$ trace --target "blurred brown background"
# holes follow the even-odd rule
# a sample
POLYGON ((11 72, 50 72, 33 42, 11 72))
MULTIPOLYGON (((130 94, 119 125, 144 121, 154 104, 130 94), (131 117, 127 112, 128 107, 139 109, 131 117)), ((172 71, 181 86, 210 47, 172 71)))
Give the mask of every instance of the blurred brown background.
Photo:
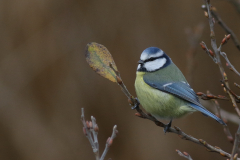
MULTIPOLYGON (((90 144, 82 132, 82 124, 80 120, 81 108, 84 106, 87 120, 92 114, 96 117, 100 130, 99 137, 101 154, 104 148, 107 137, 111 135, 113 125, 117 124, 119 133, 107 156, 113 160, 134 159, 144 160, 171 159, 184 159, 176 154, 175 149, 188 152, 195 159, 226 159, 215 153, 209 153, 203 147, 181 139, 176 135, 168 133, 164 135, 162 128, 156 127, 152 122, 135 117, 125 97, 117 85, 101 77, 92 71, 85 60, 84 51, 86 44, 90 42, 97 42, 106 46, 113 56, 123 79, 130 92, 135 95, 134 87, 135 73, 140 54, 147 47, 156 46, 164 50, 186 75, 186 53, 190 45, 185 30, 190 27, 192 28, 202 22, 206 25, 200 40, 205 41, 210 48, 209 28, 208 23, 201 9, 203 1, 199 0, 166 1, 124 0, 120 1, 106 0, 101 1, 93 0, 84 1, 80 0, 0 0, 0 121, 0 159, 5 160, 80 160, 95 159, 90 144)), ((195 137, 203 139, 213 145, 219 146, 226 151, 231 152, 232 146, 226 138, 221 125, 199 113, 195 113, 187 117, 174 121, 174 125, 178 126, 187 133, 195 137)), ((193 75, 192 87, 197 91, 205 92, 208 88, 213 94, 224 94, 219 82, 221 77, 218 68, 199 46, 196 51, 196 60, 197 66, 193 75)), ((240 39, 240 15, 232 5, 227 0, 216 0, 211 3, 218 8, 218 12, 222 18, 236 34, 240 39)), ((231 40, 223 49, 237 69, 240 69, 240 54, 231 40)), ((216 24, 217 43, 224 37, 225 32, 216 24)), ((239 82, 239 77, 228 71, 230 83, 239 82)), ((221 102, 221 107, 229 111, 234 112, 231 104, 221 102)), ((237 125, 229 123, 230 130, 235 133, 237 125)), ((235 91, 240 92, 232 85, 235 91)))

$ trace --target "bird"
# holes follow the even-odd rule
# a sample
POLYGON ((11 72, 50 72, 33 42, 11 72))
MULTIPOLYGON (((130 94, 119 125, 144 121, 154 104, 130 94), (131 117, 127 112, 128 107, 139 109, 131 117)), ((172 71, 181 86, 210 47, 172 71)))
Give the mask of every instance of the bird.
POLYGON ((180 118, 196 111, 200 111, 204 115, 210 117, 214 119, 222 125, 226 125, 223 120, 219 118, 215 115, 202 106, 196 94, 187 81, 183 74, 178 67, 174 64, 169 56, 165 52, 160 49, 156 47, 149 47, 142 52, 140 58, 138 62, 135 84, 135 88, 138 100, 144 109, 153 116, 158 119, 165 120, 171 120, 164 128, 165 134, 171 126, 173 118, 174 119, 180 118))

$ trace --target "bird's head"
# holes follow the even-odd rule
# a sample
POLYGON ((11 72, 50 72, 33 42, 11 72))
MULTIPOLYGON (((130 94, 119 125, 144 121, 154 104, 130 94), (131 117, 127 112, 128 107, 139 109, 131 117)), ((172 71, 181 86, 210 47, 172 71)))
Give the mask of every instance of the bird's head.
POLYGON ((138 64, 137 71, 146 72, 153 72, 166 67, 170 64, 172 63, 171 59, 169 58, 165 52, 160 49, 156 47, 150 47, 146 49, 142 52, 142 53, 138 62, 138 64))

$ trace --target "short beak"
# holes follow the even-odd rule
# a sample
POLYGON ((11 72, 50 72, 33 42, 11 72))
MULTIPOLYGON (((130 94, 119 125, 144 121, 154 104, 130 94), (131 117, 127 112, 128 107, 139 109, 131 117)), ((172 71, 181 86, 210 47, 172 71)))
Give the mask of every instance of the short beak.
POLYGON ((141 60, 140 61, 139 59, 138 64, 143 64, 145 62, 141 60))

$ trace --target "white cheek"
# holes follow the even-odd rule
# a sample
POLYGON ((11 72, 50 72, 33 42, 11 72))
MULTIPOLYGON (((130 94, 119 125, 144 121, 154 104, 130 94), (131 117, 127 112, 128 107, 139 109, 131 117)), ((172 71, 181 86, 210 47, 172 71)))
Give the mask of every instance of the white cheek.
POLYGON ((153 61, 146 62, 144 66, 145 67, 147 71, 153 71, 158 69, 162 67, 166 62, 167 61, 166 58, 160 58, 158 59, 157 59, 153 61))
POLYGON ((141 66, 140 63, 137 68, 137 70, 139 70, 141 66))

